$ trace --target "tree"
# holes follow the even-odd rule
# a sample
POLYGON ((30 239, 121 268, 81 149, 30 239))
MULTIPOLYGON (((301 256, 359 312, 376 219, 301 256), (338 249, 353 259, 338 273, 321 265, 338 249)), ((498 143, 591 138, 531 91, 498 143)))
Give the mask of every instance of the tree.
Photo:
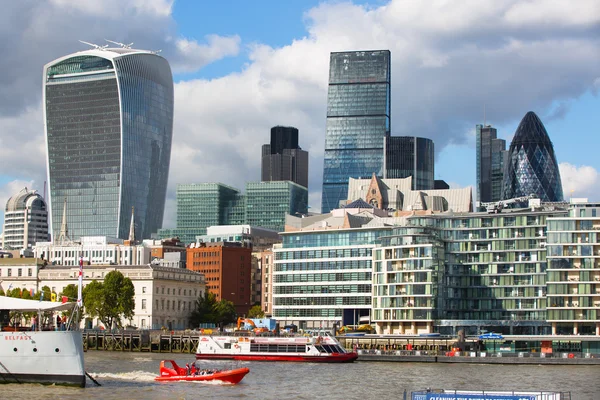
MULTIPOLYGON (((68 301, 76 301, 78 297, 78 286, 74 284, 68 284, 59 295, 59 299, 62 301, 63 296, 68 298, 68 301)), ((77 315, 78 317, 76 321, 74 321, 78 326, 83 318, 84 312, 82 308, 77 315)), ((70 310, 62 312, 70 319, 72 316, 73 310, 70 310)))
POLYGON ((134 313, 135 303, 134 296, 135 292, 133 284, 129 278, 124 277, 122 273, 118 271, 112 271, 106 275, 103 283, 94 280, 83 289, 83 302, 89 316, 99 318, 106 328, 111 329, 114 325, 121 326, 121 319, 129 319, 133 317, 134 313))
POLYGON ((265 314, 260 305, 253 305, 248 312, 248 318, 262 318, 266 315, 265 314))
POLYGON ((236 313, 234 305, 232 302, 224 299, 220 301, 216 301, 216 295, 207 291, 204 295, 200 296, 196 302, 196 307, 190 315, 190 322, 192 326, 197 326, 202 323, 212 323, 221 326, 235 321, 236 317, 236 313))

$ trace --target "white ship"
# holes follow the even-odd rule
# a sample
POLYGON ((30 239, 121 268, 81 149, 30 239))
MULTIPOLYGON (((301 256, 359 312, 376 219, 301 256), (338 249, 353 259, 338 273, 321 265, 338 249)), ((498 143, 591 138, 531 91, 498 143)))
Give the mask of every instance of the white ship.
MULTIPOLYGON (((85 387, 86 377, 85 377, 82 335, 80 331, 67 330, 63 331, 6 331, 5 321, 1 321, 3 328, 0 332, 0 383, 35 383, 65 385, 85 387)), ((0 296, 0 310, 6 315, 7 311, 34 312, 40 313, 50 311, 58 311, 72 309, 75 304, 30 300, 0 296)))

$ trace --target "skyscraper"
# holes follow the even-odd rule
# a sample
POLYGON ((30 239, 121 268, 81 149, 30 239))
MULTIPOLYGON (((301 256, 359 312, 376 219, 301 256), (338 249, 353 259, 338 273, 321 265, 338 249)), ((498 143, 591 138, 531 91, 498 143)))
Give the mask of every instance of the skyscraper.
POLYGON ((43 92, 49 190, 50 224, 53 237, 58 236, 63 214, 63 204, 66 198, 67 221, 72 239, 84 236, 110 236, 124 239, 128 238, 132 207, 134 207, 136 231, 140 238, 148 238, 162 226, 171 149, 173 117, 173 82, 170 66, 165 59, 150 51, 132 49, 122 44, 121 48, 97 48, 79 52, 56 59, 44 66, 43 92))
POLYGON ((509 149, 504 179, 503 198, 508 199, 532 194, 544 201, 551 202, 563 201, 563 193, 559 169, 552 143, 543 124, 537 115, 530 111, 524 116, 517 129, 509 149))
POLYGON ((5 209, 5 219, 3 227, 3 243, 2 248, 8 250, 16 250, 34 246, 36 242, 43 242, 49 240, 48 229, 48 217, 47 206, 42 196, 37 193, 37 191, 24 188, 8 200, 5 209))
POLYGON ((329 78, 322 199, 322 212, 326 213, 338 207, 341 200, 347 200, 348 178, 370 178, 373 173, 382 178, 384 169, 384 138, 390 134, 390 93, 391 53, 387 50, 331 53, 329 78))
POLYGON ((390 136, 385 138, 385 159, 384 178, 395 179, 406 178, 412 175, 412 190, 427 190, 434 189, 434 142, 430 139, 418 137, 390 136))
POLYGON ((504 167, 504 162, 506 155, 506 143, 504 139, 497 139, 497 130, 489 125, 476 125, 476 178, 477 182, 476 201, 481 202, 490 202, 497 201, 502 199, 502 191, 504 167))
POLYGON ((308 153, 300 148, 298 144, 298 129, 293 127, 276 126, 271 129, 271 137, 270 144, 263 145, 262 150, 262 157, 261 180, 265 182, 270 181, 291 181, 308 188, 308 153))

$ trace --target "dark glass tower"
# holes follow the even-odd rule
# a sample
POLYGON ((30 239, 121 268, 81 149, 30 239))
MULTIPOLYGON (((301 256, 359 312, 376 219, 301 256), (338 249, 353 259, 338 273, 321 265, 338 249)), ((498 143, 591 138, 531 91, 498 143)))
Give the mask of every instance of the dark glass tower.
POLYGON ((126 48, 88 50, 65 56, 51 62, 44 67, 43 92, 49 190, 51 236, 58 237, 66 198, 67 222, 73 239, 83 236, 108 236, 126 239, 129 233, 132 206, 134 210, 136 230, 142 238, 148 238, 162 226, 171 149, 173 117, 173 81, 169 64, 165 59, 151 52, 126 48))
POLYGON ((390 136, 385 138, 385 178, 403 178, 412 177, 412 190, 427 190, 434 189, 434 144, 431 139, 416 137, 402 137, 390 136))
POLYGON ((293 127, 276 126, 271 129, 271 139, 270 144, 263 145, 262 150, 262 158, 261 179, 263 182, 274 181, 291 181, 308 188, 308 153, 300 148, 298 144, 298 129, 293 127))
POLYGON ((517 129, 509 149, 504 183, 503 198, 508 199, 532 194, 544 201, 550 202, 563 201, 563 193, 558 165, 552 144, 544 126, 538 116, 533 112, 528 112, 522 120, 517 129))
POLYGON ((331 53, 328 94, 322 200, 322 212, 327 213, 333 209, 338 208, 340 201, 347 199, 348 184, 349 178, 371 178, 372 174, 382 177, 384 172, 384 139, 390 133, 390 92, 391 54, 387 49, 377 51, 364 51, 331 53))
POLYGON ((504 139, 497 139, 497 130, 489 125, 476 125, 476 176, 477 184, 476 201, 481 202, 490 202, 502 200, 503 173, 504 171, 504 160, 506 156, 506 143, 504 139))

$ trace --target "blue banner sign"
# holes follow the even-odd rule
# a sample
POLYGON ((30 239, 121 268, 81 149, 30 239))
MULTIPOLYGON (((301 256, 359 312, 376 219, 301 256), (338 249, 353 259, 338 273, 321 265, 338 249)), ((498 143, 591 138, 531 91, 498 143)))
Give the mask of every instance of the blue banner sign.
POLYGON ((412 400, 536 400, 536 396, 532 395, 506 395, 484 394, 465 394, 443 393, 428 393, 420 392, 418 393, 412 393, 412 400))

